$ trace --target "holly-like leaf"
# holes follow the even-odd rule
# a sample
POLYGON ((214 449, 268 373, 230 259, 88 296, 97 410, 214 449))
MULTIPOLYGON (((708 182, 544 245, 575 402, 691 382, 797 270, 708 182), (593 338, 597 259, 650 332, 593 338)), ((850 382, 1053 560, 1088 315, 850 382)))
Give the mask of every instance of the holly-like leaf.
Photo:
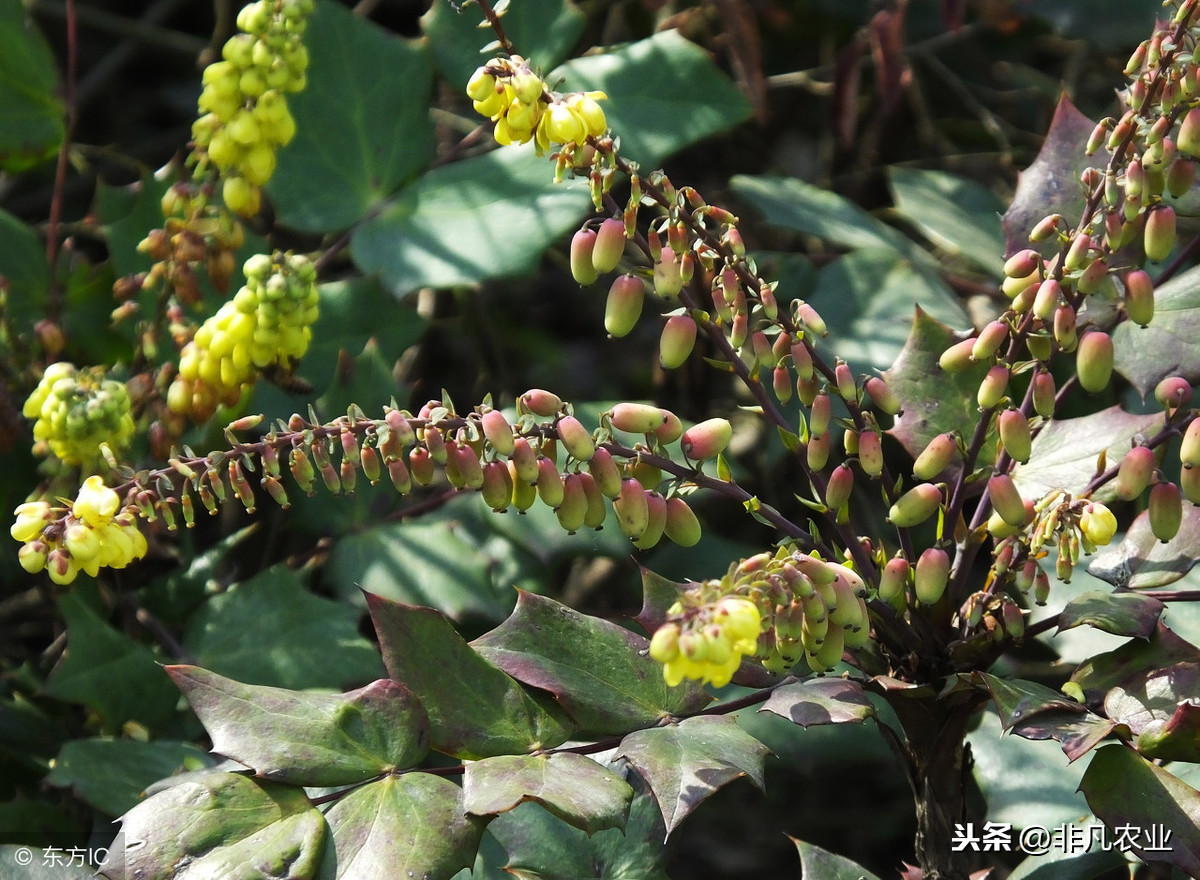
POLYGON ((867 871, 855 862, 811 844, 792 838, 797 848, 801 861, 801 880, 880 880, 877 876, 867 871))
POLYGON ((381 680, 345 694, 319 694, 244 684, 194 666, 175 665, 166 669, 190 703, 212 740, 213 750, 253 769, 259 777, 305 786, 333 786, 357 783, 381 774, 413 767, 425 757, 429 747, 429 722, 424 710, 412 693, 395 681, 381 680))
POLYGON ((1002 220, 1008 254, 1029 246, 1028 235, 1035 224, 1048 214, 1059 213, 1068 218, 1078 217, 1084 206, 1084 194, 1079 184, 1081 171, 1095 163, 1096 159, 1085 155, 1085 146, 1096 124, 1080 112, 1064 93, 1060 99, 1050 126, 1037 157, 1029 167, 1020 173, 1014 197, 1002 220))
POLYGON ((1096 746, 1117 728, 1117 723, 1090 712, 1081 713, 1077 710, 1052 709, 1039 712, 1032 717, 1014 724, 1010 733, 1031 740, 1053 739, 1059 742, 1069 761, 1073 762, 1096 746))
POLYGON ((281 224, 305 231, 326 232, 351 226, 427 165, 433 155, 434 140, 428 105, 433 76, 429 49, 422 43, 393 36, 365 18, 335 3, 318 3, 304 39, 310 58, 306 88, 288 97, 289 108, 296 122, 296 137, 278 154, 278 165, 267 188, 281 224))
POLYGON ((570 736, 574 728, 550 699, 535 699, 510 677, 471 649, 444 616, 432 609, 401 604, 368 593, 368 604, 389 674, 417 696, 429 716, 433 749, 466 760, 498 755, 523 753, 556 747, 570 736))
POLYGON ((325 819, 309 801, 301 789, 233 773, 214 772, 192 777, 138 804, 120 819, 125 842, 123 864, 108 866, 101 873, 112 880, 197 880, 215 877, 267 878, 284 876, 305 880, 315 875, 325 842, 325 819))
POLYGON ((1184 761, 1192 763, 1200 763, 1200 706, 1193 699, 1180 703, 1170 717, 1164 720, 1155 719, 1146 724, 1138 736, 1137 742, 1138 750, 1146 757, 1167 761, 1184 761))
POLYGON ((1183 507, 1183 518, 1179 531, 1171 541, 1164 543, 1154 536, 1146 510, 1136 517, 1120 543, 1105 548, 1090 563, 1087 572, 1119 588, 1138 589, 1161 588, 1182 579, 1200 560, 1200 508, 1186 503, 1183 507))
POLYGON ((875 710, 861 684, 848 679, 834 678, 814 678, 802 682, 783 686, 774 691, 760 710, 771 712, 806 728, 813 725, 848 723, 863 723, 866 719, 875 715, 875 710))
POLYGON ((484 826, 483 820, 464 814, 461 789, 451 781, 429 773, 411 772, 386 777, 350 791, 325 813, 332 838, 316 876, 317 880, 390 880, 395 878, 418 877, 441 880, 472 864, 484 826))
POLYGON ((467 813, 479 816, 490 816, 509 811, 524 801, 535 801, 565 822, 591 835, 604 828, 624 828, 634 792, 625 781, 597 762, 585 756, 567 752, 537 755, 504 755, 481 759, 467 765, 463 779, 464 807, 467 813))
POLYGON ((162 723, 173 714, 178 694, 158 664, 159 658, 147 647, 130 639, 107 624, 91 606, 84 602, 78 590, 63 594, 58 606, 66 621, 68 642, 65 656, 51 674, 46 685, 46 693, 55 698, 83 704, 96 711, 109 728, 116 729, 127 721, 134 720, 152 728, 162 723))
POLYGON ((355 263, 366 274, 379 273, 386 286, 399 296, 422 287, 452 287, 500 277, 533 273, 545 250, 579 222, 591 201, 586 187, 573 182, 553 183, 553 168, 529 146, 496 150, 427 172, 402 192, 399 198, 355 229, 350 250, 355 263))
POLYGON ((1064 710, 1082 714, 1086 708, 1062 694, 1036 682, 1019 679, 1002 679, 984 672, 976 672, 973 676, 987 687, 993 699, 1004 729, 1008 729, 1038 713, 1050 710, 1064 710))
POLYGON ((917 308, 935 320, 959 327, 970 327, 970 321, 958 298, 937 273, 892 250, 865 247, 830 263, 818 272, 815 284, 807 298, 826 322, 830 335, 827 343, 834 354, 847 361, 856 372, 883 371, 893 366, 905 346, 910 323, 917 308))
POLYGON ((666 620, 668 610, 679 598, 685 585, 670 580, 643 566, 641 570, 643 593, 643 607, 635 619, 644 631, 652 635, 666 620))
POLYGON ((1074 598, 1068 602, 1059 616, 1058 632, 1082 625, 1088 625, 1116 635, 1149 638, 1153 632, 1165 606, 1153 597, 1131 593, 1105 593, 1097 591, 1089 591, 1074 598))
MULTIPOLYGON (((1118 462, 1131 447, 1135 438, 1152 436, 1164 425, 1164 413, 1130 414, 1116 405, 1084 417, 1049 421, 1034 440, 1030 460, 1013 468, 1012 477, 1023 498, 1037 500, 1053 489, 1060 489, 1074 493, 1080 492, 1095 475, 1098 458, 1104 452, 1109 463, 1118 462)), ((1101 502, 1115 499, 1115 481, 1110 481, 1093 493, 1092 497, 1101 502)))
POLYGON ((666 833, 658 807, 652 797, 638 787, 639 780, 635 776, 631 781, 637 790, 623 830, 611 829, 602 830, 589 837, 585 832, 570 826, 537 804, 527 803, 496 817, 489 825, 489 830, 508 853, 508 863, 504 869, 505 874, 524 880, 546 880, 550 878, 569 878, 573 880, 666 880, 666 850, 662 845, 666 833))
POLYGON ((1092 657, 1080 665, 1070 678, 1083 689, 1088 702, 1100 701, 1109 690, 1151 669, 1160 669, 1184 662, 1200 662, 1200 649, 1175 634, 1160 621, 1149 640, 1135 639, 1112 651, 1092 657))
MULTIPOLYGON (((942 353, 959 339, 951 329, 918 308, 913 319, 907 342, 893 365, 883 376, 902 404, 902 410, 889 431, 915 459, 938 434, 956 431, 963 437, 971 437, 979 418, 976 400, 978 388, 988 369, 986 364, 975 364, 963 372, 948 374, 937 363, 942 353)), ((991 460, 995 450, 995 440, 989 440, 981 454, 981 460, 991 460)))
POLYGON ((1161 724, 1172 718, 1181 704, 1200 693, 1200 662, 1184 662, 1134 675, 1109 691, 1105 696, 1104 709, 1109 718, 1128 727, 1133 734, 1140 734, 1152 724, 1161 724))
POLYGON ((610 129, 620 137, 621 154, 648 168, 658 166, 671 154, 748 119, 754 110, 739 90, 717 69, 708 53, 673 30, 664 30, 650 37, 604 53, 574 59, 551 72, 549 82, 563 81, 560 90, 601 90, 609 97, 602 103, 610 129), (647 90, 645 84, 652 81, 655 88, 647 90))
POLYGON ((1112 829, 1130 825, 1135 833, 1130 833, 1127 838, 1134 852, 1145 861, 1163 861, 1173 865, 1191 876, 1200 876, 1200 792, 1183 782, 1175 776, 1123 745, 1111 745, 1096 751, 1079 785, 1094 813, 1112 829), (1171 834, 1169 840, 1163 840, 1164 832, 1171 834), (1147 847, 1150 840, 1156 847, 1147 847))
POLYGON ((582 729, 597 735, 624 734, 636 728, 655 724, 668 717, 689 714, 702 708, 712 697, 695 682, 689 681, 673 689, 664 683, 661 666, 649 657, 647 639, 608 621, 582 614, 551 599, 521 591, 515 611, 503 624, 471 643, 479 654, 518 680, 552 693, 582 729))
POLYGON ((55 153, 64 138, 66 114, 59 92, 58 74, 53 52, 20 3, 8 2, 0 4, 0 168, 10 172, 19 172, 40 162, 55 153))
POLYGON ((1200 383, 1200 360, 1196 356, 1196 341, 1200 336, 1200 267, 1195 267, 1170 279, 1155 290, 1153 322, 1143 328, 1130 321, 1119 322, 1112 331, 1114 346, 1114 367, 1131 382, 1144 397, 1150 395, 1159 381, 1168 376, 1182 376, 1193 384, 1200 383))
POLYGON ((746 732, 728 715, 691 717, 675 724, 636 731, 624 737, 615 755, 626 759, 648 784, 660 809, 669 835, 699 805, 723 786, 737 778, 746 776, 759 788, 764 788, 764 760, 770 749, 746 732))
POLYGON ((382 671, 377 651, 356 631, 360 612, 344 604, 314 595, 303 588, 306 576, 282 566, 275 566, 215 597, 190 618, 183 643, 200 666, 239 681, 292 689, 315 688, 341 688, 348 684, 376 680, 382 671))
POLYGON ((49 785, 70 788, 84 801, 102 812, 116 817, 136 805, 148 787, 185 767, 205 767, 211 762, 203 750, 191 743, 165 740, 147 742, 130 739, 94 738, 67 742, 54 760, 52 771, 44 780, 49 785))
POLYGON ((928 239, 941 250, 967 261, 998 279, 1003 272, 1005 246, 1002 227, 999 217, 1005 208, 990 190, 971 180, 941 171, 895 166, 888 169, 888 178, 897 209, 928 239))

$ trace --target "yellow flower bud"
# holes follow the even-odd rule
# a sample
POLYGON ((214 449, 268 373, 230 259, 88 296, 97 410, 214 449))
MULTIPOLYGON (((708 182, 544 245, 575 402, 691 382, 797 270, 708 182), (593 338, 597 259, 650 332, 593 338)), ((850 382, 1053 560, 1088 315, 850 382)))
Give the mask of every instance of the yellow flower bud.
POLYGON ((116 492, 106 486, 100 476, 94 475, 85 480, 72 507, 72 511, 77 518, 94 527, 102 525, 110 521, 119 508, 120 500, 116 492))
POLYGON ((1117 521, 1115 516, 1105 505, 1098 502, 1092 502, 1084 506, 1079 521, 1080 528, 1086 538, 1095 546, 1103 546, 1109 544, 1117 529, 1117 521))

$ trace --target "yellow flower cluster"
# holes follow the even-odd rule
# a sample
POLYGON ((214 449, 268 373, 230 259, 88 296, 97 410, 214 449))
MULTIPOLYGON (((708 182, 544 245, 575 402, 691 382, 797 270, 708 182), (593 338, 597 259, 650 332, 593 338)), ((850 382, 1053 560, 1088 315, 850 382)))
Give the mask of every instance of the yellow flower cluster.
POLYGON ((261 189, 274 173, 276 151, 292 139, 296 128, 284 93, 301 91, 305 86, 308 58, 302 37, 315 0, 257 0, 241 10, 236 21, 242 32, 231 37, 222 48, 222 60, 209 65, 203 73, 203 90, 198 102, 202 116, 193 124, 193 137, 197 152, 213 162, 223 175, 222 194, 227 207, 239 215, 254 215, 261 205, 261 189))
POLYGON ((541 78, 531 71, 523 58, 514 55, 510 58, 498 58, 477 69, 469 81, 466 92, 473 100, 475 110, 495 123, 494 136, 501 145, 522 144, 534 139, 540 152, 549 149, 552 144, 583 144, 589 136, 600 137, 607 129, 605 114, 598 101, 608 97, 601 91, 578 92, 562 95, 550 92, 541 78))
POLYGON ((210 417, 219 403, 235 404, 246 386, 252 383, 260 370, 277 365, 290 370, 306 351, 312 336, 311 326, 319 315, 316 267, 306 256, 276 251, 273 257, 254 255, 245 264, 246 285, 198 329, 193 339, 182 350, 178 374, 168 391, 167 402, 171 411, 189 415, 199 423, 210 417))
POLYGON ((663 664, 664 680, 673 688, 686 679, 696 679, 720 687, 728 684, 744 656, 753 656, 757 650, 762 621, 757 606, 746 599, 728 596, 721 599, 713 606, 700 609, 699 613, 685 622, 671 622, 659 628, 652 638, 649 651, 652 658, 663 664))
POLYGON ((136 518, 131 509, 121 509, 119 496, 96 475, 85 480, 70 508, 54 507, 46 501, 25 502, 15 509, 15 523, 10 528, 11 537, 24 543, 19 553, 20 563, 26 571, 36 574, 44 569, 55 583, 62 585, 72 582, 81 570, 94 578, 102 567, 122 568, 147 554, 147 541, 136 525, 136 518))
POLYGON ((90 466, 100 461, 100 443, 107 443, 112 450, 119 451, 127 446, 135 428, 131 412, 131 403, 125 384, 106 378, 103 369, 95 368, 79 371, 71 363, 59 362, 48 366, 37 387, 23 405, 23 415, 34 420, 35 452, 48 450, 65 464, 90 466))

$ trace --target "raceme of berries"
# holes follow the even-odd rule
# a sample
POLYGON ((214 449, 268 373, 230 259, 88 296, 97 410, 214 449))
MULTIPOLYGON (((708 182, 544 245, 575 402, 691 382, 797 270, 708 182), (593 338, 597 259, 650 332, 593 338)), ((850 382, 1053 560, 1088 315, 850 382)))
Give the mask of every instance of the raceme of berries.
POLYGON ((601 137, 607 129, 605 114, 598 102, 607 97, 603 92, 595 91, 560 94, 549 90, 543 80, 529 68, 527 61, 517 54, 507 58, 497 58, 478 68, 469 80, 466 91, 476 111, 492 120, 494 137, 500 145, 521 144, 534 140, 539 152, 549 149, 552 144, 581 145, 590 137, 601 137))
POLYGON ((320 307, 316 268, 304 255, 277 252, 271 257, 255 255, 244 264, 245 286, 200 327, 181 353, 178 373, 167 393, 167 404, 173 412, 190 415, 197 422, 206 420, 220 403, 233 404, 263 369, 278 366, 289 372, 307 350, 320 307))
POLYGON ((147 541, 138 528, 133 510, 122 507, 117 493, 105 485, 100 476, 86 478, 70 508, 52 506, 48 501, 33 501, 20 504, 15 511, 15 522, 10 528, 11 537, 23 544, 19 554, 20 565, 32 575, 45 570, 52 581, 61 585, 71 583, 81 571, 95 578, 102 567, 122 568, 147 554, 147 541))
POLYGON ((124 383, 107 377, 103 368, 77 369, 72 363, 58 362, 47 367, 37 387, 23 405, 23 415, 34 420, 35 452, 50 452, 65 464, 92 467, 101 461, 101 444, 107 444, 114 453, 127 448, 135 429, 130 398, 124 383))
POLYGON ((241 9, 236 20, 241 32, 228 39, 222 50, 222 60, 209 65, 203 73, 203 90, 197 104, 202 114, 193 125, 193 139, 199 163, 211 162, 221 174, 223 198, 230 211, 247 216, 258 212, 261 202, 261 189, 274 173, 277 150, 291 141, 296 127, 287 105, 286 94, 305 88, 308 57, 302 38, 308 19, 314 8, 314 0, 257 0, 241 9))

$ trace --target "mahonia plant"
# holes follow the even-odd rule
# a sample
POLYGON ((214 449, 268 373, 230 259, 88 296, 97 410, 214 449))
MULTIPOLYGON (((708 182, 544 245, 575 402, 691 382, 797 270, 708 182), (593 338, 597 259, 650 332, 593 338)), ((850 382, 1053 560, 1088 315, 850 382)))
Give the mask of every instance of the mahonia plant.
MULTIPOLYGON (((1116 324, 1153 322, 1156 284, 1144 265, 1172 254, 1176 219, 1170 200, 1190 188, 1200 150, 1200 2, 1183 0, 1130 61, 1124 115, 1098 125, 1087 147, 1109 157, 1081 174, 1085 205, 1078 220, 1051 213, 1027 231, 1028 245, 1007 256, 995 317, 935 355, 938 377, 969 381, 975 397, 969 425, 955 431, 920 431, 903 461, 884 446, 911 406, 896 373, 860 375, 825 344, 828 326, 811 303, 763 277, 732 212, 625 157, 601 107, 602 91, 555 92, 506 39, 494 9, 478 0, 499 38, 500 52, 471 75, 465 92, 501 147, 531 143, 554 164, 555 180, 586 180, 595 212, 571 238, 567 263, 579 286, 605 286, 604 328, 614 338, 655 320, 660 368, 676 370, 699 355, 737 379, 754 402, 745 408, 778 433, 803 484, 793 487, 802 515, 774 507, 739 485, 728 462, 736 425, 717 416, 689 425, 668 408, 625 400, 604 411, 592 430, 554 390, 529 388, 506 409, 488 398, 461 413, 446 395, 409 412, 393 402, 374 418, 357 405, 333 420, 298 415, 266 425, 254 414, 228 424, 225 447, 203 454, 175 449, 163 467, 138 471, 118 461, 134 424, 116 383, 67 365, 51 365, 25 407, 38 439, 66 463, 104 460, 111 477, 88 476, 73 503, 34 499, 18 506, 12 531, 24 568, 61 584, 147 555, 139 521, 175 530, 235 500, 252 514, 264 497, 288 508, 290 491, 346 493, 387 480, 400 496, 437 483, 477 496, 497 514, 546 506, 566 533, 599 528, 611 518, 635 550, 699 543, 702 526, 688 499, 700 489, 733 499, 775 532, 773 547, 734 562, 722 576, 670 585, 669 597, 649 595, 639 620, 650 638, 602 631, 648 666, 667 695, 634 725, 605 718, 622 736, 583 749, 635 751, 626 738, 703 714, 703 685, 745 684, 754 690, 737 708, 768 700, 787 708, 813 703, 871 714, 868 691, 889 702, 898 719, 897 747, 917 802, 919 868, 926 877, 966 877, 965 857, 951 845, 952 827, 972 814, 964 777, 966 731, 985 703, 993 699, 1017 732, 1031 702, 1047 723, 1030 736, 1057 738, 1076 758, 1111 734, 1138 748, 1139 773, 1165 753, 1122 732, 1114 720, 1083 748, 1076 723, 1099 717, 1076 680, 1063 696, 1031 682, 1004 685, 986 672, 1001 655, 1052 624, 1026 625, 1030 604, 1046 604, 1054 577, 1069 582, 1083 559, 1115 539, 1120 522, 1108 503, 1145 501, 1149 529, 1160 543, 1178 535, 1186 501, 1200 505, 1200 429, 1186 377, 1166 376, 1155 391, 1162 418, 1115 461, 1102 454, 1087 484, 1027 490, 1019 468, 1036 460, 1039 438, 1055 430, 1063 401, 1113 387, 1116 324), (1180 478, 1171 481, 1162 456, 1178 437, 1180 478)), ((197 172, 215 167, 228 209, 250 215, 294 126, 282 94, 304 86, 303 28, 312 0, 257 0, 237 17, 242 30, 205 74, 195 138, 197 172)), ((309 345, 319 302, 316 265, 305 256, 277 251, 245 262, 246 285, 193 333, 176 326, 180 363, 164 394, 169 411, 202 423, 238 401, 259 375, 277 369, 290 374, 309 345)), ((416 696, 390 679, 383 689, 403 708, 404 748, 354 778, 232 748, 227 753, 266 778, 295 786, 300 811, 313 806, 298 786, 348 785, 320 801, 354 805, 363 786, 413 777, 455 806, 453 839, 478 843, 474 822, 512 807, 465 809, 457 786, 414 769, 430 746, 472 761, 463 774, 498 756, 528 759, 539 769, 580 756, 559 747, 576 729, 568 722, 530 734, 527 753, 511 755, 443 740, 416 696)), ((210 275, 227 277, 238 222, 210 207, 211 180, 172 188, 163 212, 183 218, 146 239, 157 267, 143 283, 167 279, 179 300, 194 302, 188 268, 207 260, 210 275)), ((467 648, 455 634, 443 642, 479 661, 512 650, 502 626, 467 648)), ((172 667, 189 697, 213 684, 202 671, 172 667)), ((525 623, 551 601, 522 595, 513 618, 525 623)), ((1125 816, 1099 798, 1095 781, 1082 787, 1110 825, 1125 816)), ((344 736, 344 710, 323 704, 318 715, 344 736)), ((437 876, 450 876, 474 854, 437 861, 437 876)), ((539 683, 519 662, 503 670, 525 685, 539 683)), ((257 699, 223 679, 220 688, 252 707, 257 699)), ((371 599, 376 622, 402 612, 371 599)), ((555 604, 553 618, 578 622, 574 612, 555 604)), ((213 701, 193 700, 206 725, 213 701)), ((144 823, 155 800, 129 814, 144 823)), ((262 700, 303 700, 273 691, 262 700)))

